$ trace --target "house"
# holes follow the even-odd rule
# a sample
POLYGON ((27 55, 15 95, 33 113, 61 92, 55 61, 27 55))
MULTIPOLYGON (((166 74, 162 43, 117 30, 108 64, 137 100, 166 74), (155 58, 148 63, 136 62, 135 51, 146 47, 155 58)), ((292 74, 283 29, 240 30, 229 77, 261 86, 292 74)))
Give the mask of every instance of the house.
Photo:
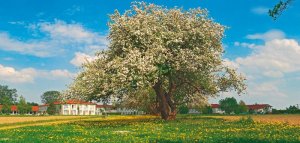
POLYGON ((188 114, 200 114, 202 112, 194 108, 189 108, 188 114))
MULTIPOLYGON (((55 106, 56 110, 56 114, 61 115, 96 115, 96 104, 91 102, 87 102, 79 100, 68 100, 63 102, 59 101, 53 103, 55 106)), ((39 106, 39 113, 43 114, 46 113, 49 106, 48 104, 44 104, 44 105, 39 106)))
POLYGON ((114 108, 113 105, 109 105, 103 104, 105 105, 96 105, 96 115, 102 115, 102 113, 110 113, 113 109, 114 108))
POLYGON ((272 106, 268 104, 254 104, 252 105, 247 105, 248 109, 250 113, 262 113, 260 114, 272 113, 272 106))
MULTIPOLYGON (((11 105, 10 108, 10 113, 9 114, 15 115, 19 114, 18 106, 16 105, 11 105)), ((31 106, 31 110, 27 112, 29 113, 27 114, 37 114, 39 110, 39 106, 31 106)), ((0 114, 2 111, 3 105, 0 105, 0 114)))
POLYGON ((34 115, 38 114, 39 110, 39 106, 32 106, 31 109, 31 114, 34 115))
POLYGON ((41 114, 47 114, 47 110, 49 105, 47 104, 43 104, 45 105, 41 105, 37 106, 39 107, 38 113, 41 114))
POLYGON ((122 115, 139 115, 146 114, 142 111, 140 111, 136 109, 122 108, 117 108, 116 112, 121 114, 122 115))
POLYGON ((212 112, 214 114, 223 114, 226 112, 222 110, 221 109, 219 104, 218 104, 211 104, 212 112))
POLYGON ((11 112, 13 115, 18 114, 18 107, 16 105, 12 105, 11 108, 11 112))

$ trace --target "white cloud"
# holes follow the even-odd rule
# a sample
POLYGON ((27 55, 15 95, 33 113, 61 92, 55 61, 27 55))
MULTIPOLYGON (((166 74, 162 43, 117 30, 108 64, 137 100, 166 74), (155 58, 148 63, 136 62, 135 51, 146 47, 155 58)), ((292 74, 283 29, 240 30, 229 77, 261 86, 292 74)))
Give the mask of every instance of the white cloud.
POLYGON ((92 61, 96 59, 96 57, 92 56, 89 55, 84 53, 78 52, 76 52, 75 55, 75 57, 69 62, 75 66, 79 67, 83 64, 87 62, 88 62, 92 61))
POLYGON ((257 75, 261 75, 271 77, 281 77, 285 75, 287 73, 300 72, 300 63, 297 61, 300 61, 300 46, 298 42, 296 40, 292 39, 276 39, 271 41, 267 41, 264 45, 257 45, 252 54, 246 57, 241 57, 236 59, 235 61, 244 71, 249 73, 250 72, 253 74, 257 75))
POLYGON ((251 8, 251 12, 255 13, 253 14, 263 15, 267 15, 269 10, 269 8, 265 7, 256 7, 252 9, 251 8))
POLYGON ((246 36, 247 39, 257 39, 261 40, 268 41, 276 39, 284 39, 285 37, 285 33, 279 30, 274 29, 269 31, 265 33, 263 33, 251 34, 246 36))
POLYGON ((102 49, 106 48, 107 42, 106 37, 104 36, 86 29, 80 24, 74 23, 69 24, 63 21, 57 20, 53 23, 43 22, 36 24, 31 25, 27 28, 33 29, 33 33, 39 33, 46 36, 41 39, 36 39, 20 40, 17 38, 11 37, 8 33, 0 32, 0 49, 7 51, 13 51, 18 52, 22 54, 32 55, 40 57, 46 57, 62 55, 63 53, 76 51, 93 52, 102 49))
POLYGON ((250 45, 250 43, 240 42, 234 42, 234 46, 239 46, 237 47, 241 46, 239 47, 244 47, 252 49, 256 47, 256 44, 251 43, 250 45))
POLYGON ((18 71, 12 67, 6 67, 2 65, 0 65, 0 80, 13 83, 33 82, 34 78, 35 77, 37 73, 36 72, 33 68, 29 68, 23 69, 18 71))
POLYGON ((0 33, 0 49, 7 51, 15 51, 24 54, 34 55, 40 57, 46 57, 50 55, 50 53, 54 52, 55 51, 51 51, 51 44, 47 42, 43 41, 28 41, 24 42, 17 39, 11 38, 7 33, 1 32, 0 33))
POLYGON ((250 85, 250 89, 247 90, 252 92, 249 92, 249 95, 252 96, 265 96, 270 97, 270 96, 275 98, 278 97, 283 97, 288 96, 283 92, 281 91, 279 86, 281 86, 279 85, 283 83, 278 81, 273 82, 275 81, 271 82, 268 82, 256 83, 252 85, 250 85))
MULTIPOLYGON (((247 97, 242 97, 249 102, 269 103, 281 108, 289 105, 288 101, 290 98, 290 96, 296 96, 290 93, 297 93, 300 91, 290 91, 288 87, 293 87, 295 83, 289 83, 290 79, 288 78, 295 77, 292 75, 297 75, 300 71, 300 47, 299 42, 294 39, 290 39, 286 38, 284 33, 278 30, 272 30, 265 33, 261 33, 246 36, 250 39, 259 39, 264 40, 263 44, 244 43, 236 42, 233 44, 236 46, 248 47, 252 49, 252 52, 248 56, 244 57, 239 57, 231 61, 227 59, 225 61, 226 64, 234 67, 238 67, 237 69, 246 76, 247 80, 248 89, 247 90, 247 97), (282 100, 286 100, 283 103, 282 100)), ((293 79, 296 83, 300 81, 297 79, 293 79)), ((233 93, 226 93, 229 94, 233 93)))
POLYGON ((56 70, 54 70, 50 71, 51 76, 53 77, 62 78, 71 78, 75 77, 76 74, 72 73, 65 69, 64 70, 58 69, 56 70))
POLYGON ((75 74, 68 71, 69 70, 65 70, 57 69, 48 71, 44 70, 39 70, 32 68, 26 68, 18 70, 12 67, 4 66, 0 64, 0 81, 2 81, 10 83, 33 83, 35 79, 39 78, 50 79, 72 78, 76 75, 75 74))

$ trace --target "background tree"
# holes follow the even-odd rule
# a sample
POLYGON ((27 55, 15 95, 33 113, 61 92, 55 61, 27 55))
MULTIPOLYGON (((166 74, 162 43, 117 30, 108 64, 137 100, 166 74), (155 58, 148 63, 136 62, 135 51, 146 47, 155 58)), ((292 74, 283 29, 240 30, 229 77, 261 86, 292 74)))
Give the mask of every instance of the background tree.
POLYGON ((179 108, 179 113, 182 114, 188 114, 189 110, 188 106, 186 105, 180 105, 179 108))
POLYGON ((19 99, 18 106, 17 104, 19 114, 25 114, 29 112, 30 112, 29 107, 31 106, 27 105, 27 103, 24 97, 22 96, 21 95, 19 99))
POLYGON ((235 113, 238 108, 238 104, 235 98, 233 97, 228 97, 224 99, 222 99, 219 101, 220 107, 221 109, 225 111, 225 113, 229 114, 231 113, 235 113))
POLYGON ((15 103, 18 95, 17 94, 17 90, 15 89, 10 89, 8 86, 4 85, 0 85, 0 104, 7 104, 4 102, 8 102, 12 104, 15 103))
POLYGON ((48 108, 47 109, 47 113, 50 115, 55 115, 56 113, 56 105, 52 102, 50 102, 48 108))
POLYGON ((212 114, 213 112, 212 107, 208 105, 201 107, 200 110, 203 114, 212 114))
POLYGON ((27 105, 34 106, 38 106, 40 104, 33 102, 27 102, 27 105))
POLYGON ((60 93, 59 91, 48 91, 44 93, 43 94, 41 97, 41 99, 42 103, 47 104, 57 101, 59 99, 60 93))
POLYGON ((248 108, 245 102, 241 100, 238 105, 238 108, 236 112, 238 114, 243 113, 247 113, 248 112, 248 108))
POLYGON ((299 109, 295 106, 291 106, 293 105, 289 106, 286 110, 287 113, 292 114, 300 113, 300 109, 299 109))
POLYGON ((139 3, 134 3, 131 10, 126 11, 122 16, 116 9, 114 14, 110 15, 109 28, 110 29, 108 38, 110 42, 108 49, 97 54, 97 59, 83 66, 83 70, 75 80, 66 94, 66 98, 78 98, 87 100, 92 98, 96 99, 119 95, 122 99, 135 94, 142 90, 149 89, 154 91, 159 104, 158 108, 163 119, 167 120, 175 118, 177 111, 177 106, 189 103, 203 103, 200 101, 206 101, 208 97, 216 96, 221 92, 232 90, 236 90, 239 94, 245 89, 243 77, 239 75, 232 69, 223 64, 222 55, 224 52, 222 45, 222 41, 224 30, 223 26, 209 18, 207 10, 199 9, 192 9, 188 11, 183 11, 183 9, 175 8, 169 9, 151 4, 139 3))
POLYGON ((11 113, 11 105, 13 105, 13 103, 9 98, 8 96, 5 96, 1 98, 2 102, 1 106, 2 104, 2 111, 1 112, 5 114, 7 114, 11 113))

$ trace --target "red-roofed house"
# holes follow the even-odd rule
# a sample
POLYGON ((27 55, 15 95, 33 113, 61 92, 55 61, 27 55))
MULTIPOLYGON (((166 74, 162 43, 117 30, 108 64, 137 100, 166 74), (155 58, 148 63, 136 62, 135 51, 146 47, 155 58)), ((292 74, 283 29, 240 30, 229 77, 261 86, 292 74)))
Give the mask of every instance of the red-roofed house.
POLYGON ((16 105, 12 105, 11 108, 12 115, 13 114, 18 114, 18 107, 16 105))
POLYGON ((249 112, 260 113, 264 114, 267 113, 271 113, 272 111, 272 106, 268 104, 255 104, 251 105, 247 105, 247 106, 249 110, 249 112))
POLYGON ((39 111, 39 106, 32 106, 32 111, 31 109, 32 113, 33 114, 37 114, 39 111))
POLYGON ((212 104, 211 103, 212 113, 217 114, 223 114, 226 112, 220 109, 220 105, 218 104, 212 104))
MULTIPOLYGON (((55 108, 56 106, 57 114, 62 115, 95 115, 96 113, 96 105, 95 103, 78 100, 68 100, 63 102, 61 101, 54 102, 55 108)), ((44 104, 39 106, 39 112, 42 114, 46 113, 47 109, 49 105, 48 104, 44 104)))

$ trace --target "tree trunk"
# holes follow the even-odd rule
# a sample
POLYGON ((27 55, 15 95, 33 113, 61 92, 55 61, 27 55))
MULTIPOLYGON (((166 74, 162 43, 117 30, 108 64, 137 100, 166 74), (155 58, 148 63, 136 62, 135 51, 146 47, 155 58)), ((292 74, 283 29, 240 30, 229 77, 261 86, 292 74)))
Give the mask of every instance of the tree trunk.
POLYGON ((156 93, 156 95, 158 99, 159 105, 159 109, 162 119, 167 120, 172 120, 176 118, 176 108, 175 104, 172 101, 172 95, 165 92, 161 86, 161 82, 158 82, 158 83, 153 86, 155 87, 153 87, 156 93))

